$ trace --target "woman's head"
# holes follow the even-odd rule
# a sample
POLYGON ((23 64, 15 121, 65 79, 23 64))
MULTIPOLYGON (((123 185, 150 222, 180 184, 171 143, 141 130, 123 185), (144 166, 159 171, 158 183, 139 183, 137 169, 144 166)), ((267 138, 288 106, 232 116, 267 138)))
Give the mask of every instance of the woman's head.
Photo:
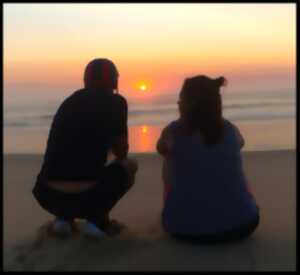
POLYGON ((200 130, 204 138, 205 144, 216 144, 222 137, 223 132, 222 111, 222 102, 220 92, 220 88, 226 84, 226 79, 223 77, 213 79, 206 76, 200 75, 185 80, 179 96, 179 111, 182 119, 187 129, 192 132, 200 130))

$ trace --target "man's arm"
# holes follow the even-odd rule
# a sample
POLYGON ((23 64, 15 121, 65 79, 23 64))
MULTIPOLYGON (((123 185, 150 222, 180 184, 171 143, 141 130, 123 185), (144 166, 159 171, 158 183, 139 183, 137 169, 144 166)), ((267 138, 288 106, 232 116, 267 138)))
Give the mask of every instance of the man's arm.
POLYGON ((122 160, 123 159, 127 157, 129 148, 128 141, 128 128, 127 124, 128 114, 128 107, 125 98, 118 96, 116 99, 116 110, 115 114, 116 118, 115 122, 116 124, 114 136, 112 143, 112 151, 118 159, 122 160))
POLYGON ((128 139, 127 136, 119 136, 114 139, 112 147, 112 151, 117 158, 117 159, 122 160, 126 158, 128 154, 129 147, 128 143, 128 139))

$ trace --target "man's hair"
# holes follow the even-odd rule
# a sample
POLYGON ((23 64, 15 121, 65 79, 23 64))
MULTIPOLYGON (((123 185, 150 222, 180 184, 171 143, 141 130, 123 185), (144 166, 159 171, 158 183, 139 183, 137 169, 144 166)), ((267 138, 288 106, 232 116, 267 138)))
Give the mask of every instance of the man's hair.
POLYGON ((85 69, 84 76, 84 82, 85 88, 98 89, 109 89, 113 90, 118 88, 118 78, 119 74, 116 67, 113 62, 108 59, 103 58, 99 58, 93 60, 89 62, 85 69))

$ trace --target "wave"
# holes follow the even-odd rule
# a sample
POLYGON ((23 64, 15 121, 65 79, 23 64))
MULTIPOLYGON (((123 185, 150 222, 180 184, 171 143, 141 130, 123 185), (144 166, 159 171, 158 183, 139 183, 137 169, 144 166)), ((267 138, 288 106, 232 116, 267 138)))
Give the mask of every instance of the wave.
POLYGON ((269 103, 271 102, 266 103, 260 102, 262 103, 252 103, 242 104, 244 103, 236 104, 223 104, 223 108, 233 109, 242 108, 246 108, 261 107, 265 107, 282 106, 291 106, 295 105, 295 102, 291 101, 286 101, 288 102, 275 102, 269 103))
MULTIPOLYGON (((253 102, 223 102, 224 113, 227 117, 239 120, 260 119, 267 119, 290 118, 295 117, 296 104, 293 100, 280 100, 253 102)), ((178 106, 175 104, 158 104, 156 105, 137 105, 129 107, 128 117, 129 119, 129 124, 133 125, 146 123, 153 124, 166 123, 168 120, 176 118, 178 114, 178 106)), ((37 112, 33 114, 31 109, 31 115, 24 116, 24 111, 10 115, 6 113, 4 121, 4 127, 49 127, 54 115, 55 114, 48 111, 43 113, 37 112)))
POLYGON ((30 126, 30 123, 26 122, 4 122, 4 126, 11 127, 26 127, 30 126))
POLYGON ((55 114, 51 115, 50 114, 48 115, 43 115, 39 116, 40 119, 47 120, 52 120, 54 115, 55 114))
MULTIPOLYGON (((245 109, 261 107, 276 107, 276 106, 280 107, 295 106, 295 102, 291 101, 287 101, 285 102, 269 102, 247 103, 237 103, 223 104, 223 108, 224 110, 237 109, 245 110, 245 109)), ((138 115, 157 114, 163 114, 173 112, 177 112, 178 109, 177 105, 169 106, 170 105, 166 106, 153 106, 145 108, 138 108, 140 107, 130 109, 129 111, 129 115, 133 116, 138 115)))

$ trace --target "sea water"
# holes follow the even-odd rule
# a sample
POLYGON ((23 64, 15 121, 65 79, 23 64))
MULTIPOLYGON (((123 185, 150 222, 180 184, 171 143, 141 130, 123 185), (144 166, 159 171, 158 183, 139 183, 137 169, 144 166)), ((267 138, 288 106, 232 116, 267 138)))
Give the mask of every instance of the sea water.
MULTIPOLYGON (((265 150, 295 149, 296 143, 296 92, 293 90, 280 90, 282 91, 241 92, 239 93, 229 92, 222 95, 223 101, 223 115, 238 126, 246 141, 245 151, 265 150)), ((58 100, 44 101, 29 100, 25 102, 11 99, 4 101, 4 153, 43 153, 45 148, 50 127, 54 115, 63 99, 58 100)), ((129 110, 128 114, 129 136, 129 140, 130 152, 151 152, 155 151, 155 146, 162 130, 169 122, 178 118, 178 107, 176 103, 176 95, 172 95, 169 100, 159 101, 148 103, 133 103, 128 99, 129 110)))

